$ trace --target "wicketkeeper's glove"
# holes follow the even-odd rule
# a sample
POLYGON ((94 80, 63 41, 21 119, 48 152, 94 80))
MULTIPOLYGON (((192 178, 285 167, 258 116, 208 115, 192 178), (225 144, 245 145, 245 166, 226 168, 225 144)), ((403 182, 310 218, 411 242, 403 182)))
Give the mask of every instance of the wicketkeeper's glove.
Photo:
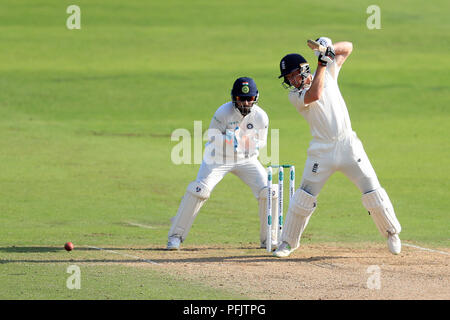
POLYGON ((238 141, 236 135, 239 135, 240 131, 240 128, 238 127, 236 127, 234 133, 233 132, 234 144, 234 150, 237 151, 238 147, 238 141))
POLYGON ((234 130, 226 129, 225 138, 225 142, 228 144, 235 144, 235 139, 234 132, 235 132, 234 130))
POLYGON ((328 46, 325 52, 320 54, 318 58, 318 63, 323 66, 327 66, 328 63, 332 63, 335 57, 335 52, 333 47, 332 46, 328 46))
POLYGON ((252 154, 259 149, 258 131, 255 129, 247 130, 243 130, 237 126, 234 133, 234 147, 236 152, 248 153, 252 154))

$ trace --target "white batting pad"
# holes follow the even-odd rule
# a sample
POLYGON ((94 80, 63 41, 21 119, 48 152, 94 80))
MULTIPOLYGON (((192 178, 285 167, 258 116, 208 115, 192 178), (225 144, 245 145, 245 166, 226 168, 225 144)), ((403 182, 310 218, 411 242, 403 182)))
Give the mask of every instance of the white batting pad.
POLYGON ((378 229, 383 236, 388 238, 389 234, 397 234, 401 232, 401 226, 399 222, 396 217, 392 204, 386 192, 383 188, 380 188, 375 190, 368 193, 362 195, 362 202, 364 206, 369 212, 378 229))
POLYGON ((300 188, 296 190, 290 202, 289 208, 287 213, 286 220, 283 227, 282 237, 282 241, 287 241, 293 250, 299 246, 301 236, 309 221, 310 217, 314 211, 316 207, 316 198, 300 188))
POLYGON ((177 236, 181 238, 181 241, 184 241, 191 227, 196 216, 200 209, 209 197, 210 196, 210 192, 208 188, 200 182, 194 181, 189 184, 186 192, 180 204, 177 214, 173 219, 171 228, 169 232, 168 237, 177 236))
MULTIPOLYGON (((260 191, 258 202, 259 202, 260 231, 260 241, 261 245, 265 245, 267 237, 267 229, 268 225, 267 216, 267 186, 260 191)), ((278 184, 272 184, 272 216, 272 229, 271 227, 272 233, 272 244, 277 243, 278 219, 277 220, 278 214, 278 184)))

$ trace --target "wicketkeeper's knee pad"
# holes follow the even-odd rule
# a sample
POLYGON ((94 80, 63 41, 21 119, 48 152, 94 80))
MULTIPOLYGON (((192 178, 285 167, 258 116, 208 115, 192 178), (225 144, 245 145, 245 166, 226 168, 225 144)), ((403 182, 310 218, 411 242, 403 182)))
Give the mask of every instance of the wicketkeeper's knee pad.
POLYGON ((300 187, 294 194, 290 202, 289 207, 286 218, 283 228, 282 237, 282 241, 287 241, 292 248, 297 248, 299 245, 300 239, 303 232, 307 225, 312 214, 316 208, 316 202, 317 198, 313 196, 302 189, 300 187))
MULTIPOLYGON (((259 206, 260 226, 260 242, 262 246, 266 243, 268 222, 267 215, 267 201, 268 193, 267 186, 260 191, 258 199, 259 206)), ((274 218, 278 216, 278 184, 272 184, 272 226, 271 231, 272 243, 274 244, 278 242, 277 236, 278 226, 278 219, 274 218)))
POLYGON ((384 237, 388 238, 389 234, 397 234, 401 232, 401 226, 396 216, 391 202, 386 192, 383 188, 380 188, 362 195, 362 202, 364 206, 368 211, 380 232, 384 237))
POLYGON ((183 242, 188 233, 197 214, 210 195, 210 191, 205 184, 195 181, 189 184, 187 188, 186 192, 180 204, 177 214, 173 219, 171 228, 168 235, 170 237, 175 236, 179 236, 183 242))

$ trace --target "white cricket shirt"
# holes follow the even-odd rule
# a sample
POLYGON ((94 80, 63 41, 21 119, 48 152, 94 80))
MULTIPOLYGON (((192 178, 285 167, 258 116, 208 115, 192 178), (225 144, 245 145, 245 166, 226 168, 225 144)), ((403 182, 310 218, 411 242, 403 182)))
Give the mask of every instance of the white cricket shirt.
POLYGON ((305 106, 304 99, 305 94, 309 88, 305 88, 301 90, 294 89, 289 92, 289 100, 308 122, 313 140, 328 141, 332 141, 339 140, 346 136, 350 135, 352 131, 350 119, 348 111, 338 86, 337 80, 340 69, 334 61, 326 67, 324 83, 324 89, 320 99, 305 106))
POLYGON ((265 111, 256 104, 253 105, 249 114, 244 117, 234 106, 231 101, 219 107, 212 118, 208 132, 209 141, 205 144, 205 151, 204 158, 211 160, 211 157, 221 157, 226 158, 227 163, 231 161, 239 162, 255 156, 259 156, 259 149, 253 150, 251 154, 247 154, 235 151, 234 144, 225 142, 227 130, 233 131, 238 127, 247 133, 256 135, 259 142, 258 147, 262 148, 266 145, 269 120, 265 111), (216 136, 220 131, 220 137, 216 136), (213 150, 212 154, 208 151, 213 150))

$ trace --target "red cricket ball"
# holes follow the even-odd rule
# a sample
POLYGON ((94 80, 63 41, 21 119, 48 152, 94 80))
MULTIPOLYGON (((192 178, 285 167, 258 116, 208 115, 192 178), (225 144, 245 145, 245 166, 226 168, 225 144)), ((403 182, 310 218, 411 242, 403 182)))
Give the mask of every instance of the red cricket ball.
POLYGON ((66 242, 64 246, 65 250, 70 251, 74 249, 74 245, 70 242, 66 242))

